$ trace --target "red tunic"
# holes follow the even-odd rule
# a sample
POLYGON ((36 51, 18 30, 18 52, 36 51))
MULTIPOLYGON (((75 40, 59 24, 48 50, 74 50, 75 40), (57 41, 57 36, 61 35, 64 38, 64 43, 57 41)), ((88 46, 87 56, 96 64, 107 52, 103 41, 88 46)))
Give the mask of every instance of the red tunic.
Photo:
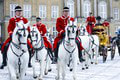
POLYGON ((65 27, 67 26, 68 22, 68 20, 74 21, 74 18, 70 18, 69 16, 65 18, 66 17, 62 16, 58 18, 57 17, 56 25, 56 29, 58 32, 58 34, 54 41, 53 48, 53 52, 57 47, 57 43, 64 37, 62 35, 65 31, 65 27))
POLYGON ((105 21, 104 23, 103 21, 103 26, 105 27, 109 27, 109 22, 105 21))
MULTIPOLYGON (((22 17, 17 18, 15 15, 15 17, 10 19, 9 22, 8 29, 7 27, 8 33, 9 35, 10 37, 11 36, 16 26, 16 22, 19 22, 21 19, 24 23, 25 25, 28 21, 26 18, 22 17)), ((10 42, 12 39, 9 37, 8 36, 8 39, 4 42, 2 47, 1 49, 3 52, 5 45, 6 47, 6 44, 10 42)), ((31 49, 32 47, 32 45, 28 39, 27 42, 30 47, 31 49)), ((29 32, 29 28, 28 26, 28 30, 29 32)))
POLYGON ((89 18, 88 16, 86 22, 88 23, 86 29, 87 27, 87 31, 90 35, 92 32, 92 28, 95 26, 96 20, 94 16, 90 16, 89 18), (91 24, 92 25, 89 24, 90 22, 91 24))
POLYGON ((37 26, 37 27, 43 38, 45 47, 53 49, 52 48, 52 47, 51 43, 50 43, 45 35, 47 32, 46 26, 45 25, 41 23, 40 25, 35 24, 32 26, 37 26))

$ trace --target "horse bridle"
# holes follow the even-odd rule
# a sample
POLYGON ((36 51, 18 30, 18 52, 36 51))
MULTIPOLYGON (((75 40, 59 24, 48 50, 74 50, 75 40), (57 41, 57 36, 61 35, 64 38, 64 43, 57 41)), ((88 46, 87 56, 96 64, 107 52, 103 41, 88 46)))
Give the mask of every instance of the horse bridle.
POLYGON ((12 51, 14 55, 18 57, 18 61, 19 71, 20 74, 21 70, 20 72, 21 64, 21 59, 20 59, 22 55, 23 57, 23 55, 26 51, 22 49, 21 48, 19 45, 23 45, 27 45, 27 43, 21 43, 20 39, 21 37, 21 36, 20 32, 18 32, 20 30, 20 31, 24 31, 24 36, 23 34, 24 38, 26 36, 25 31, 26 30, 28 30, 24 28, 26 27, 23 27, 23 29, 17 29, 19 30, 17 31, 16 35, 18 35, 19 46, 18 44, 17 44, 12 41, 11 43, 12 45, 10 45, 12 51), (14 47, 22 51, 22 53, 20 55, 16 54, 17 53, 13 50, 12 46, 13 44, 14 47))
POLYGON ((23 30, 24 34, 23 35, 25 38, 26 36, 25 30, 27 30, 24 26, 23 24, 23 29, 18 29, 16 33, 17 36, 18 34, 18 37, 19 45, 23 44, 21 45, 27 45, 27 43, 21 43, 20 39, 22 35, 20 34, 23 30))
MULTIPOLYGON (((40 41, 42 43, 40 47, 38 48, 34 48, 34 45, 33 48, 36 53, 36 60, 37 58, 38 60, 37 55, 38 55, 37 52, 43 49, 44 47, 43 43, 43 39, 41 35, 41 39, 38 41, 39 42, 35 44, 38 44, 36 46, 40 44, 40 41)), ((32 36, 30 37, 34 36, 34 33, 38 33, 35 31, 34 32, 34 28, 30 33, 32 33, 32 36)), ((37 38, 37 40, 34 40, 37 42, 38 38, 37 36, 39 35, 37 34, 35 35, 37 38)), ((31 39, 31 43, 33 43, 35 41, 31 39)))

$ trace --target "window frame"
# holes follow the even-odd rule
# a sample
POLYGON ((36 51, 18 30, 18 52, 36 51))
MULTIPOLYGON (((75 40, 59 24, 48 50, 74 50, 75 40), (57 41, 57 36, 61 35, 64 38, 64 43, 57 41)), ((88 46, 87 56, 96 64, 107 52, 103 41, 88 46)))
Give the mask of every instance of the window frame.
POLYGON ((98 15, 102 17, 100 18, 107 19, 107 3, 105 1, 101 1, 100 3, 99 1, 98 8, 99 8, 98 11, 98 15))
POLYGON ((19 5, 17 4, 10 4, 10 17, 14 17, 15 15, 15 7, 19 5))
POLYGON ((31 5, 29 4, 24 4, 23 7, 23 16, 27 18, 31 18, 31 5))
POLYGON ((53 5, 51 7, 51 18, 52 18, 56 19, 59 15, 59 6, 53 5))
POLYGON ((45 5, 39 5, 39 17, 42 18, 46 18, 47 16, 47 6, 45 5), (41 10, 40 11, 40 9, 41 9, 41 10))
POLYGON ((72 0, 68 0, 67 3, 67 7, 69 7, 69 15, 70 17, 74 17, 75 16, 74 9, 75 5, 74 7, 74 1, 72 0))

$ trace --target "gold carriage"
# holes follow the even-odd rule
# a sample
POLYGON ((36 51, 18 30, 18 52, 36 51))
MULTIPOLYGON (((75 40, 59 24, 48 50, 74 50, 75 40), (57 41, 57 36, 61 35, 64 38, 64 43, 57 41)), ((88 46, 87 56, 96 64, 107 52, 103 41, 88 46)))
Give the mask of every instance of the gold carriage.
POLYGON ((100 43, 100 48, 99 49, 100 55, 104 56, 103 57, 103 62, 105 62, 107 58, 107 53, 109 45, 110 47, 110 43, 109 36, 107 30, 104 26, 100 25, 96 25, 93 29, 93 32, 91 32, 95 35, 98 35, 100 43))

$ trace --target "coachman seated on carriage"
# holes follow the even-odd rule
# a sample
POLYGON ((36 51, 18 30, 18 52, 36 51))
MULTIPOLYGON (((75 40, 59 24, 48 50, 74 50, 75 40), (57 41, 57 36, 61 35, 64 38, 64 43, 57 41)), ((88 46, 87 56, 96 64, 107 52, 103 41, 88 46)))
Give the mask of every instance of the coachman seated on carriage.
MULTIPOLYGON (((9 36, 7 40, 3 43, 1 50, 3 57, 3 62, 1 66, 0 65, 0 69, 1 69, 5 68, 3 67, 7 65, 7 60, 6 62, 7 54, 7 50, 12 39, 12 35, 14 30, 16 26, 16 23, 22 20, 24 23, 24 24, 28 23, 28 20, 22 16, 22 8, 20 6, 16 6, 15 9, 15 17, 14 17, 9 20, 9 24, 7 29, 8 31, 9 36)), ((31 67, 31 60, 32 50, 32 46, 29 40, 27 40, 29 51, 30 57, 29 58, 29 62, 28 66, 31 67)), ((28 27, 28 31, 31 31, 29 29, 31 28, 28 27)))
POLYGON ((92 34, 92 31, 95 26, 96 21, 95 17, 94 17, 92 12, 89 13, 89 18, 88 16, 86 21, 87 25, 86 28, 88 33, 91 34, 92 34))

